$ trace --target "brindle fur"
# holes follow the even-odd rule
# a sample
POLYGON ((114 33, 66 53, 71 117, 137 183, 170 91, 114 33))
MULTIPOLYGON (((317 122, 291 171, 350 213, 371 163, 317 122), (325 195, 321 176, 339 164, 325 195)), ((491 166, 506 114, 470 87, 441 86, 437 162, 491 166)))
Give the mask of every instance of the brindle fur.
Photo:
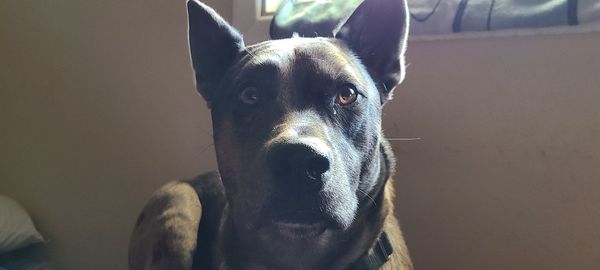
MULTIPOLYGON (((223 213, 225 205, 223 190, 220 177, 217 172, 211 172, 186 181, 174 181, 166 184, 154 193, 138 218, 131 240, 129 255, 129 265, 131 270, 170 270, 215 269, 221 270, 236 269, 230 267, 225 260, 225 255, 220 247, 227 238, 223 236, 220 241, 210 236, 222 235, 221 215, 216 213, 223 213), (199 227, 205 230, 199 232, 199 227), (206 211, 213 214, 206 215, 206 211)), ((352 263, 356 256, 360 256, 364 250, 368 250, 381 231, 385 230, 395 250, 389 260, 380 270, 413 270, 412 263, 398 222, 394 214, 394 190, 392 177, 387 179, 381 197, 374 198, 375 202, 382 206, 367 221, 371 226, 361 226, 361 228, 370 228, 365 233, 366 237, 359 243, 354 245, 361 248, 352 249, 348 255, 343 258, 339 258, 329 269, 340 269, 352 263)), ((392 167, 393 160, 386 160, 392 167)), ((394 158, 390 154, 387 158, 394 158)), ((390 149, 386 146, 386 152, 390 149)))
POLYGON ((240 34, 223 20, 215 11, 196 0, 190 0, 188 4, 191 53, 198 89, 211 108, 214 142, 220 173, 209 173, 189 181, 178 181, 167 184, 154 194, 139 217, 131 239, 129 258, 130 269, 165 269, 264 270, 273 269, 302 270, 309 269, 356 270, 352 265, 375 244, 382 231, 386 232, 394 248, 391 260, 382 269, 413 269, 397 220, 393 214, 393 184, 391 178, 395 166, 392 152, 381 131, 381 113, 383 105, 391 96, 391 91, 404 77, 404 62, 408 17, 406 0, 365 0, 330 38, 306 38, 296 37, 245 46, 240 34), (335 95, 350 86, 361 94, 360 99, 348 106, 335 103, 335 95), (240 93, 249 87, 256 89, 260 96, 258 106, 241 103, 240 93), (307 175, 314 159, 327 164, 317 175, 307 175), (325 224, 307 234, 296 226, 312 228, 313 224, 325 224))

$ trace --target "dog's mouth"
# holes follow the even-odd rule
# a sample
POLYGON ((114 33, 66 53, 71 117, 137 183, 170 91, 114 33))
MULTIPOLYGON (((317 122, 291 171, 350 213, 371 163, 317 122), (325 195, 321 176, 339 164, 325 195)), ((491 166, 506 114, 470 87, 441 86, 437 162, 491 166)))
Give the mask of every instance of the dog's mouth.
POLYGON ((293 240, 314 238, 319 236, 325 232, 331 225, 331 223, 322 213, 306 211, 295 211, 291 212, 281 213, 277 215, 271 215, 266 221, 266 229, 271 231, 287 239, 293 240))
POLYGON ((276 220, 271 221, 271 227, 279 234, 284 237, 290 239, 302 239, 313 238, 318 236, 325 232, 327 228, 327 223, 323 221, 311 223, 301 223, 288 221, 276 220))

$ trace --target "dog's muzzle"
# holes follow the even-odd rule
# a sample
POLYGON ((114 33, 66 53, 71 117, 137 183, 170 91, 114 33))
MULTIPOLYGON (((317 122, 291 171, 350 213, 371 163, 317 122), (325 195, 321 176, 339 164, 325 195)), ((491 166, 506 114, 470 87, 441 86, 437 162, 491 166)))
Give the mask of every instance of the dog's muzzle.
POLYGON ((301 181, 295 184, 303 186, 306 185, 318 189, 322 186, 323 175, 330 170, 331 160, 329 147, 321 140, 317 138, 306 138, 280 141, 270 146, 267 155, 267 160, 269 168, 275 179, 285 179, 293 181, 301 181))

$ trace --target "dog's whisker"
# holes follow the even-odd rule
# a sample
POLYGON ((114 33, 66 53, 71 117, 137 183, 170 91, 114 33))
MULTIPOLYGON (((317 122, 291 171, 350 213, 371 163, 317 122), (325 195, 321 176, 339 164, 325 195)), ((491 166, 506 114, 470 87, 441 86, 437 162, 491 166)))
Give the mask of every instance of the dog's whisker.
POLYGON ((205 152, 210 148, 214 146, 214 144, 212 143, 206 146, 193 157, 196 158, 197 158, 205 152))
POLYGON ((199 129, 202 131, 207 135, 211 136, 211 137, 213 136, 212 132, 209 131, 209 130, 202 128, 199 129))
POLYGON ((388 141, 417 141, 423 139, 419 137, 414 137, 416 138, 387 138, 388 141))
POLYGON ((251 52, 249 48, 245 47, 244 50, 245 52, 253 58, 254 58, 257 56, 251 52))
POLYGON ((377 204, 373 198, 367 193, 364 191, 360 189, 357 189, 357 191, 361 192, 363 194, 369 199, 371 200, 369 201, 372 201, 374 205, 378 205, 377 204))
POLYGON ((335 78, 336 78, 340 79, 342 76, 342 74, 346 71, 342 68, 339 68, 337 71, 336 76, 335 74, 335 78))
POLYGON ((380 84, 382 85, 385 93, 389 93, 389 89, 388 91, 386 84, 385 86, 385 83, 380 84))

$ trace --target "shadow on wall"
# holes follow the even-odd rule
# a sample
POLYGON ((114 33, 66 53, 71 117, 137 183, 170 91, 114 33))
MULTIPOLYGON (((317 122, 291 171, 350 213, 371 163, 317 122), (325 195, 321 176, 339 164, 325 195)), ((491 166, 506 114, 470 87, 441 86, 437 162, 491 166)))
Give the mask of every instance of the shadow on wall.
MULTIPOLYGON (((192 176, 215 168, 209 113, 194 87, 192 70, 188 58, 186 14, 184 3, 147 1, 142 4, 122 1, 86 2, 59 0, 50 2, 5 1, 0 4, 0 59, 0 124, 0 192, 16 199, 24 204, 47 239, 49 255, 65 269, 126 269, 128 239, 137 215, 152 191, 168 180, 192 176)), ((224 3, 217 6, 230 11, 230 6, 224 3)))

